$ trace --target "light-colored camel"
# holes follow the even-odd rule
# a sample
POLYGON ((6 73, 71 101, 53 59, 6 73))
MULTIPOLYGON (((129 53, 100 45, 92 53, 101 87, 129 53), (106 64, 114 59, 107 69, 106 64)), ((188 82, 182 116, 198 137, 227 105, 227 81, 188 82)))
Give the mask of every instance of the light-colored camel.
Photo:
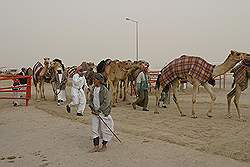
MULTIPOLYGON (((187 73, 184 77, 185 78, 193 85, 192 102, 192 118, 197 118, 196 114, 195 113, 195 107, 198 89, 198 88, 201 84, 209 94, 211 99, 209 110, 208 110, 207 114, 208 118, 213 116, 211 115, 216 97, 214 93, 211 88, 213 88, 207 83, 209 82, 204 82, 202 83, 197 79, 187 73)), ((246 58, 247 54, 245 53, 235 51, 231 51, 229 55, 225 61, 221 64, 214 67, 213 70, 211 77, 214 78, 223 74, 224 74, 234 67, 237 63, 246 58)), ((173 89, 173 99, 181 116, 185 116, 185 115, 180 108, 177 93, 177 89, 179 86, 179 78, 175 78, 170 84, 172 85, 173 89)), ((155 92, 156 100, 155 108, 155 112, 153 113, 159 113, 157 110, 157 106, 161 91, 164 86, 164 79, 161 83, 161 88, 155 92)), ((183 76, 179 77, 183 79, 183 76)))
POLYGON ((45 76, 48 72, 49 70, 50 61, 50 58, 44 58, 44 66, 39 62, 36 63, 33 68, 33 82, 36 89, 36 100, 39 101, 40 101, 39 97, 40 98, 44 100, 45 100, 44 88, 45 76))
MULTIPOLYGON (((135 89, 135 87, 133 84, 135 82, 138 75, 141 71, 141 65, 146 63, 148 62, 142 61, 137 61, 133 62, 129 60, 128 61, 124 61, 120 63, 120 69, 123 69, 123 72, 125 72, 125 75, 121 73, 119 73, 123 75, 123 77, 120 77, 119 82, 118 80, 116 95, 116 99, 118 99, 118 93, 121 100, 123 96, 123 101, 125 101, 127 96, 128 87, 130 82, 130 86, 135 89), (120 92, 117 91, 120 90, 120 92)), ((135 90, 133 91, 137 92, 135 90)))
POLYGON ((241 121, 246 121, 246 119, 242 118, 241 115, 239 106, 239 102, 241 94, 241 92, 248 88, 248 80, 250 76, 248 76, 250 73, 250 65, 249 67, 250 61, 250 53, 246 59, 245 58, 246 63, 245 64, 244 60, 237 66, 231 71, 234 73, 234 82, 232 86, 232 90, 227 94, 228 110, 228 112, 227 117, 230 118, 232 117, 230 109, 231 107, 231 101, 234 96, 234 102, 238 115, 238 119, 241 121), (238 77, 244 77, 241 79, 237 80, 238 77), (240 76, 235 76, 237 75, 242 75, 240 76), (238 70, 240 71, 237 71, 238 70))
POLYGON ((123 81, 125 83, 124 86, 124 96, 123 100, 125 101, 126 100, 128 76, 127 75, 129 70, 131 66, 130 62, 126 61, 119 61, 115 60, 117 61, 112 61, 109 66, 107 71, 107 77, 108 83, 112 91, 112 103, 114 107, 116 102, 117 104, 118 100, 118 85, 119 87, 118 83, 121 81, 123 81))

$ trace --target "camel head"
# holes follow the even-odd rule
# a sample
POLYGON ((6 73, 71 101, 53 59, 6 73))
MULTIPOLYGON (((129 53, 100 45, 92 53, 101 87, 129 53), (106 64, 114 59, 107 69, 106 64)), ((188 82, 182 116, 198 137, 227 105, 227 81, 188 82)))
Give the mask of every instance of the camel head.
POLYGON ((59 68, 61 68, 61 64, 57 62, 52 61, 50 64, 50 69, 55 71, 59 68))
POLYGON ((232 50, 231 51, 229 55, 225 61, 221 64, 216 66, 215 67, 213 71, 213 77, 214 77, 224 74, 230 70, 238 63, 243 60, 248 59, 246 58, 250 57, 250 54, 245 53, 232 50))
POLYGON ((96 68, 96 65, 94 63, 90 62, 87 63, 88 69, 86 70, 91 71, 96 68))
POLYGON ((132 65, 131 62, 127 61, 119 61, 121 62, 117 62, 118 67, 121 69, 127 70, 126 71, 130 69, 132 65))
POLYGON ((228 60, 235 63, 241 62, 240 61, 248 58, 249 60, 250 58, 250 54, 236 51, 232 50, 231 51, 229 57, 228 55, 228 60))
POLYGON ((65 71, 64 66, 62 62, 62 60, 58 59, 54 59, 50 64, 50 69, 56 71, 57 71, 57 69, 61 68, 64 72, 64 69, 65 71))
POLYGON ((44 58, 44 65, 48 67, 50 63, 50 58, 44 58))

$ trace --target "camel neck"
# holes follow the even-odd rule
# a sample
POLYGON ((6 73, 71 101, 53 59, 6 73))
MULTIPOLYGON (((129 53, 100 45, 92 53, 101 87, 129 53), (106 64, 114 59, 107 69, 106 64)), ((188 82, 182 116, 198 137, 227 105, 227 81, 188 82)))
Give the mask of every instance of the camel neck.
POLYGON ((213 71, 213 77, 216 77, 224 74, 234 67, 234 66, 238 63, 230 60, 231 59, 226 59, 222 64, 215 66, 215 67, 213 71))

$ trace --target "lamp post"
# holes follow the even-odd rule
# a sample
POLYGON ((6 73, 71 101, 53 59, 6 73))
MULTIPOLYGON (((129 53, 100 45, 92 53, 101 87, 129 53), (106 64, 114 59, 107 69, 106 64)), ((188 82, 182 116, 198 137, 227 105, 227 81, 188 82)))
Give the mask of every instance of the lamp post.
POLYGON ((138 31, 139 22, 135 20, 128 18, 126 18, 126 20, 134 22, 136 25, 136 59, 138 62, 139 58, 139 44, 138 31))

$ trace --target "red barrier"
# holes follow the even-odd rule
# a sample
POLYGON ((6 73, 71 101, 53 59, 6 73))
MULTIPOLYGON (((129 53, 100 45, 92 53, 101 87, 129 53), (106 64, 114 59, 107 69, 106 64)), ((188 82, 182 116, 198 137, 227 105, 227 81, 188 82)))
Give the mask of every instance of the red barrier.
POLYGON ((14 75, 16 76, 10 75, 1 75, 0 77, 0 81, 3 80, 13 80, 11 81, 16 80, 22 78, 26 78, 27 80, 27 84, 25 85, 21 85, 5 87, 0 88, 0 92, 13 92, 11 93, 18 92, 26 92, 25 97, 9 97, 5 96, 1 97, 0 95, 0 99, 22 99, 26 100, 26 106, 28 106, 28 103, 31 98, 31 76, 26 76, 14 75), (23 87, 27 88, 24 90, 20 90, 20 88, 25 88, 23 87), (13 90, 13 89, 17 89, 18 90, 13 90))

